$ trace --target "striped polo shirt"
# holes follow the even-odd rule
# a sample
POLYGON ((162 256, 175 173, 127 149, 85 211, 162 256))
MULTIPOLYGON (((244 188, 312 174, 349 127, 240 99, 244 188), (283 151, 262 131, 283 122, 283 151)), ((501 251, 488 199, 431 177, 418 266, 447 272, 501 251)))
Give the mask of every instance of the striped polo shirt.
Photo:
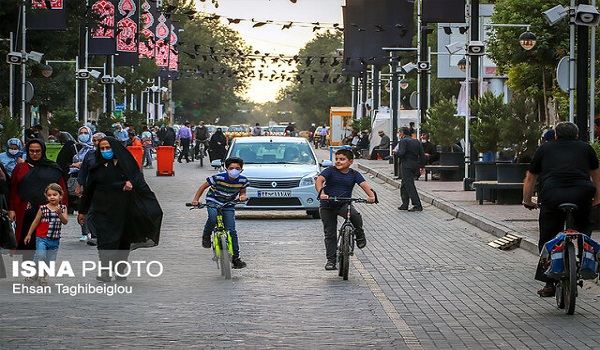
POLYGON ((236 198, 241 189, 248 187, 249 183, 247 178, 241 174, 237 179, 230 179, 226 171, 209 177, 206 180, 211 187, 209 189, 206 196, 206 201, 219 204, 223 204, 236 198))

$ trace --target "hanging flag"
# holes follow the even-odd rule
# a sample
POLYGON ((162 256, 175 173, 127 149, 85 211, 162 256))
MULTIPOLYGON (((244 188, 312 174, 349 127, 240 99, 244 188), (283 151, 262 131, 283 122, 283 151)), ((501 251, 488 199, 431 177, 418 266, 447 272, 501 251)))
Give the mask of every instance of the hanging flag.
POLYGON ((116 45, 115 44, 115 36, 116 32, 115 27, 115 12, 117 0, 98 0, 93 2, 91 8, 92 16, 96 21, 96 22, 89 31, 90 35, 88 52, 92 55, 111 55, 115 54, 116 45))
POLYGON ((170 44, 169 55, 169 61, 168 70, 169 74, 167 78, 172 80, 178 77, 178 66, 179 46, 178 39, 180 24, 181 23, 177 21, 173 21, 171 24, 170 39, 169 46, 170 44))
POLYGON ((67 15, 65 5, 66 0, 30 0, 31 9, 26 14, 26 22, 27 30, 67 30, 67 21, 66 23, 67 15))
POLYGON ((156 1, 142 0, 141 3, 141 22, 142 28, 139 43, 139 58, 154 58, 155 42, 155 33, 158 11, 157 13, 156 1))
POLYGON ((139 40, 139 0, 118 0, 117 11, 115 18, 117 22, 116 29, 116 47, 115 66, 138 66, 139 64, 138 44, 139 40))
POLYGON ((170 26, 170 20, 167 19, 164 13, 160 13, 158 17, 158 21, 156 25, 155 36, 156 41, 155 44, 155 59, 157 67, 163 67, 166 69, 168 66, 169 54, 170 26))

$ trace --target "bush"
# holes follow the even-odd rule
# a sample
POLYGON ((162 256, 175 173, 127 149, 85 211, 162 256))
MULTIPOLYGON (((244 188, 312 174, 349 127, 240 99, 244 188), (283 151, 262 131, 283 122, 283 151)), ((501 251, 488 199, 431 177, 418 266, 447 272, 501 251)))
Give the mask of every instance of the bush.
POLYGON ((508 117, 509 113, 509 108, 503 101, 503 94, 495 96, 490 92, 485 92, 483 96, 478 100, 471 101, 471 108, 472 114, 477 116, 478 118, 470 124, 470 137, 474 147, 479 152, 484 153, 490 151, 494 153, 499 150, 499 144, 502 121, 508 117))
POLYGON ((20 124, 18 118, 11 118, 8 112, 8 108, 2 107, 0 110, 2 117, 0 121, 3 127, 2 131, 0 134, 0 151, 6 151, 5 146, 6 148, 7 141, 11 138, 15 138, 22 139, 22 134, 20 124))

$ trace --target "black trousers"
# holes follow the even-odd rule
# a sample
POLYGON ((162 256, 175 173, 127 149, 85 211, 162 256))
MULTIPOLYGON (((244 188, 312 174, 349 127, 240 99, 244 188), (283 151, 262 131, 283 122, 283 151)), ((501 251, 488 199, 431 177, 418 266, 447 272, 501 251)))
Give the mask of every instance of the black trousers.
POLYGON ((179 156, 178 161, 181 161, 182 157, 186 157, 185 158, 188 163, 190 161, 189 157, 190 139, 185 138, 181 138, 180 140, 182 148, 182 151, 179 156))
MULTIPOLYGON (((347 210, 347 204, 346 204, 338 208, 320 207, 319 210, 324 230, 324 239, 326 251, 326 257, 328 261, 336 261, 337 254, 337 217, 339 216, 345 218, 347 210)), ((350 220, 356 229, 355 234, 358 237, 364 234, 363 231, 363 222, 361 214, 352 206, 350 220)))
POLYGON ((415 181, 416 176, 419 175, 419 167, 407 167, 403 166, 401 169, 401 182, 400 193, 402 202, 401 206, 405 207, 409 207, 409 199, 415 207, 421 207, 422 205, 416 188, 415 181))

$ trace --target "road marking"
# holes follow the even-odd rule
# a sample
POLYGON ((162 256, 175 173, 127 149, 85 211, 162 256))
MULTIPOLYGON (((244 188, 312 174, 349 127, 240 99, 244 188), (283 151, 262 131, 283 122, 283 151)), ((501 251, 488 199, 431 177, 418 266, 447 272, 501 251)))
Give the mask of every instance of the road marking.
POLYGON ((410 327, 402 318, 396 309, 386 296, 372 275, 367 270, 361 262, 357 259, 351 259, 355 268, 366 282, 369 288, 375 297, 379 302, 387 315, 393 322, 398 332, 409 349, 420 350, 424 348, 410 327))

